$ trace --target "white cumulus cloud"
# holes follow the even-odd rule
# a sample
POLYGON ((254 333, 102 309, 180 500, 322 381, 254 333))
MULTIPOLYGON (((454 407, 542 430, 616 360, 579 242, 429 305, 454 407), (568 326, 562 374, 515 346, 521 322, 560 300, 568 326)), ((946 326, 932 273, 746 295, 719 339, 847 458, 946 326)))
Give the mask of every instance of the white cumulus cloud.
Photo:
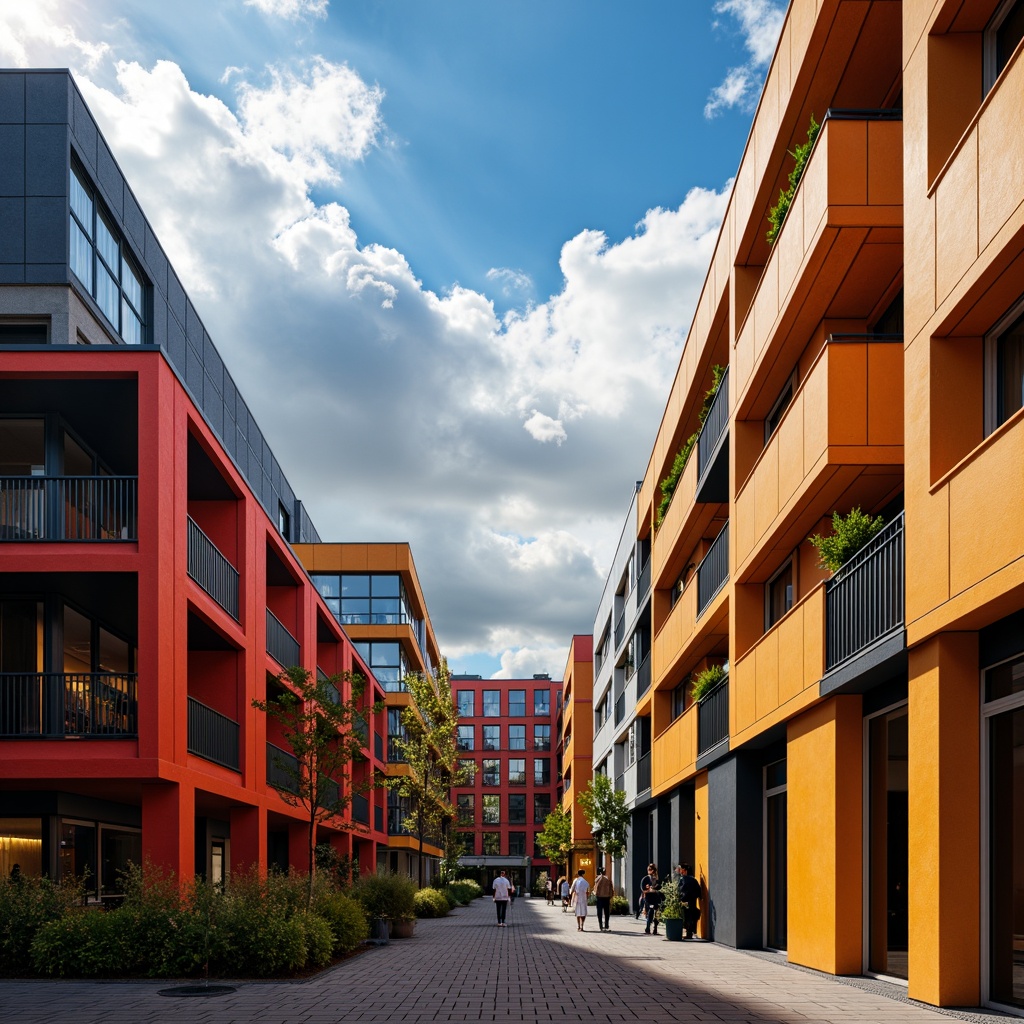
POLYGON ((704 116, 709 119, 730 108, 750 109, 755 104, 765 70, 772 59, 784 21, 786 4, 776 0, 715 0, 714 13, 731 16, 736 21, 749 57, 745 64, 729 69, 723 81, 713 89, 704 109, 704 116))
POLYGON ((325 18, 327 14, 328 0, 245 0, 245 5, 255 7, 263 14, 290 20, 294 20, 305 17, 325 18))

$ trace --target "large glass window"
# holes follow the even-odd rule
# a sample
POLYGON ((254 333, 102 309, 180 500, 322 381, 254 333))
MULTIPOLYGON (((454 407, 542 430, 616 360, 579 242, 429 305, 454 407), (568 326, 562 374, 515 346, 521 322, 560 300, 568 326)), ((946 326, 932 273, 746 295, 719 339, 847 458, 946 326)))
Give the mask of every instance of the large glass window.
POLYGON ((482 824, 496 824, 500 823, 500 796, 496 794, 492 795, 488 794, 482 797, 482 824))
POLYGON ((765 629, 769 629, 776 623, 792 608, 794 601, 794 580, 793 563, 791 559, 766 585, 766 616, 765 629))
POLYGON ((476 848, 476 835, 472 832, 464 832, 459 833, 461 840, 464 854, 468 856, 475 856, 476 848))
POLYGON ((483 690, 483 715, 486 717, 501 717, 500 690, 483 690))
POLYGON ((474 750, 474 739, 475 727, 471 725, 458 725, 457 748, 461 751, 470 751, 474 750))
POLYGON ((539 751, 549 751, 551 748, 551 729, 550 725, 544 725, 534 724, 534 750, 539 751))
POLYGON ((500 729, 500 725, 482 725, 483 737, 483 749, 494 751, 501 749, 500 729))
POLYGON ((500 832, 489 831, 482 834, 483 855, 487 856, 496 856, 500 855, 500 832))
POLYGON ((474 794, 457 794, 457 814, 459 824, 467 825, 471 825, 475 823, 475 819, 474 794))
POLYGON ((508 836, 509 840, 509 856, 526 856, 526 832, 510 831, 508 836))
POLYGON ((526 780, 525 759, 511 758, 508 762, 508 779, 509 785, 514 785, 518 786, 526 784, 526 780))
POLYGON ((985 91, 989 90, 1005 67, 1024 36, 1024 0, 1005 0, 997 8, 985 31, 984 37, 985 47, 985 91))
POLYGON ((551 811, 551 795, 547 793, 534 793, 534 824, 543 824, 551 811))
POLYGON ((144 279, 112 222, 98 204, 84 174, 72 165, 70 187, 70 267, 87 292, 94 298, 107 320, 127 344, 142 344, 145 332, 144 279))
POLYGON ((986 370, 987 378, 986 431, 990 433, 1021 409, 1024 404, 1024 315, 1019 304, 1009 316, 1018 315, 1006 326, 1004 321, 986 338, 986 370))
POLYGON ((526 716, 526 690, 511 690, 508 695, 508 713, 511 718, 526 716))
POLYGON ((407 673, 407 663, 399 642, 361 641, 354 644, 358 652, 370 667, 374 675, 385 691, 392 692, 402 691, 406 689, 404 678, 407 673))
POLYGON ((526 750, 526 725, 510 725, 508 728, 508 748, 511 750, 526 750))
POLYGON ((5 879, 11 877, 12 870, 17 863, 20 872, 24 877, 39 878, 43 875, 42 819, 25 817, 0 818, 0 878, 5 879))
POLYGON ((500 759, 488 759, 484 758, 482 764, 482 779, 483 785, 490 786, 498 786, 501 784, 500 779, 500 759))
POLYGON ((550 716, 550 691, 547 689, 538 689, 534 691, 534 715, 546 717, 550 716))
POLYGON ((551 780, 550 767, 550 758, 534 758, 534 785, 549 785, 551 780))
POLYGON ((509 816, 508 820, 510 824, 526 824, 526 796, 523 794, 513 794, 508 797, 509 803, 509 816))
POLYGON ((470 690, 457 690, 458 710, 459 717, 475 717, 475 712, 474 691, 470 690))

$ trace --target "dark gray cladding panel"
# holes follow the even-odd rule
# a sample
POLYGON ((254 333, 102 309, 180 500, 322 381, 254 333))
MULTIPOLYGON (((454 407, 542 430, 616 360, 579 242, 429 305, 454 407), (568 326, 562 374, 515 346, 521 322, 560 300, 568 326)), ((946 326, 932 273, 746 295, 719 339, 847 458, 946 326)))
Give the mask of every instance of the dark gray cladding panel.
POLYGON ((95 177, 97 170, 98 129, 92 116, 79 93, 75 90, 73 94, 73 121, 72 130, 78 149, 80 157, 83 161, 86 169, 91 176, 95 177))
POLYGON ((2 73, 0 77, 0 123, 25 124, 25 75, 21 73, 2 73))
POLYGON ((25 127, 25 195, 32 196, 66 197, 68 185, 67 170, 68 135, 66 125, 30 124, 25 127))
POLYGON ((25 284, 67 284, 68 274, 66 260, 59 263, 41 264, 25 263, 25 284))
POLYGON ((25 83, 25 121, 29 123, 72 124, 72 108, 71 97, 73 89, 68 72, 38 73, 27 75, 25 83))
POLYGON ((0 262, 0 284, 24 284, 26 276, 25 273, 25 264, 22 262, 15 264, 7 264, 0 262))
POLYGON ((172 364, 180 374, 185 375, 186 350, 187 344, 183 330, 175 318, 171 316, 168 308, 166 322, 167 345, 166 350, 172 364))
POLYGON ((152 229, 146 223, 145 238, 143 256, 147 271, 159 296, 166 298, 167 294, 167 284, 168 264, 167 259, 152 229))
POLYGON ((26 262, 31 263, 67 263, 68 244, 67 231, 67 198, 29 197, 25 199, 26 215, 26 262))
POLYGON ((119 221, 123 221, 123 211, 125 186, 123 178, 109 149, 101 137, 98 142, 97 181, 104 200, 119 221))
POLYGON ((167 313, 166 304, 158 298, 153 304, 152 334, 152 343, 157 345, 168 352, 167 323, 167 313))
POLYGON ((224 367, 220 356, 208 334, 204 332, 203 345, 203 355, 206 372, 220 396, 224 393, 223 381, 224 373, 224 367))
POLYGON ((184 290, 173 268, 169 266, 167 281, 167 301, 170 310, 184 332, 186 325, 186 298, 184 290))
POLYGON ((187 337, 190 343, 198 352, 202 353, 203 345, 204 328, 201 320, 191 301, 186 294, 186 318, 184 322, 187 337))
POLYGON ((23 198, 0 198, 0 263, 6 264, 23 263, 25 258, 25 202, 23 198))
MULTIPOLYGON (((25 196, 25 127, 21 125, 0 124, 0 154, 4 155, 0 163, 0 196, 21 197, 25 196)), ((3 81, 3 76, 0 76, 0 85, 3 81)))
POLYGON ((141 258, 144 251, 146 236, 146 221, 138 204, 129 188, 125 187, 123 199, 124 210, 123 217, 126 232, 133 249, 137 257, 141 258))

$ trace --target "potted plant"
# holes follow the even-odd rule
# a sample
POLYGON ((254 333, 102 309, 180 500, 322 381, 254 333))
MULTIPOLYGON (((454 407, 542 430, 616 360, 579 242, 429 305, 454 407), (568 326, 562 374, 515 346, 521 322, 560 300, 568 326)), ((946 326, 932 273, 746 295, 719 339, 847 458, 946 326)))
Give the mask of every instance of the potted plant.
POLYGON ((855 554, 886 526, 883 516, 874 517, 865 513, 857 505, 845 517, 835 510, 832 519, 832 533, 826 537, 816 533, 807 539, 817 551, 819 558, 819 567, 835 573, 855 554))
POLYGON ((723 665, 712 665, 698 673, 693 678, 691 684, 691 694, 694 702, 698 702, 723 680, 726 674, 723 665))
POLYGON ((659 913, 660 919, 664 924, 667 941, 681 941, 683 936, 685 911, 689 905, 682 902, 678 889, 674 881, 670 881, 660 889, 663 896, 663 900, 659 913))

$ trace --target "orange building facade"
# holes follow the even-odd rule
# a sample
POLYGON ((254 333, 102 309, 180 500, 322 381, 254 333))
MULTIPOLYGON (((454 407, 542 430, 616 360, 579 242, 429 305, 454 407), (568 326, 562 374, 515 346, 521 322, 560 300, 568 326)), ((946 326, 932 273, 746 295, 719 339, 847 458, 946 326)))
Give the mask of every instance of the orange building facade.
MULTIPOLYGON (((621 718, 650 740, 650 788, 633 794, 633 839, 666 871, 675 860, 691 861, 704 887, 702 935, 733 946, 784 949, 792 962, 838 974, 873 974, 904 986, 912 998, 939 1005, 994 1005, 1024 1011, 1024 759, 1018 754, 1024 733, 1024 274, 1024 160, 1018 123, 1024 91, 1024 3, 993 0, 792 0, 636 505, 636 576, 650 578, 650 681, 621 718), (882 530, 835 573, 821 568, 811 535, 830 535, 832 515, 856 508, 882 520, 882 530), (821 124, 777 237, 768 241, 769 218, 813 123, 821 124), (695 703, 689 685, 707 668, 721 669, 722 680, 695 703), (676 485, 667 484, 676 455, 697 434, 676 485)), ((628 636, 602 637, 599 655, 629 672, 628 636)), ((617 713, 602 751, 626 742, 617 713)))
POLYGON ((571 815, 573 841, 576 845, 568 865, 568 875, 571 879, 580 868, 584 869, 589 880, 593 881, 597 855, 592 837, 591 824, 578 804, 578 794, 588 787, 592 775, 593 731, 593 638, 589 635, 574 635, 571 642, 562 684, 562 702, 558 749, 558 771, 561 788, 561 805, 563 810, 571 815))

